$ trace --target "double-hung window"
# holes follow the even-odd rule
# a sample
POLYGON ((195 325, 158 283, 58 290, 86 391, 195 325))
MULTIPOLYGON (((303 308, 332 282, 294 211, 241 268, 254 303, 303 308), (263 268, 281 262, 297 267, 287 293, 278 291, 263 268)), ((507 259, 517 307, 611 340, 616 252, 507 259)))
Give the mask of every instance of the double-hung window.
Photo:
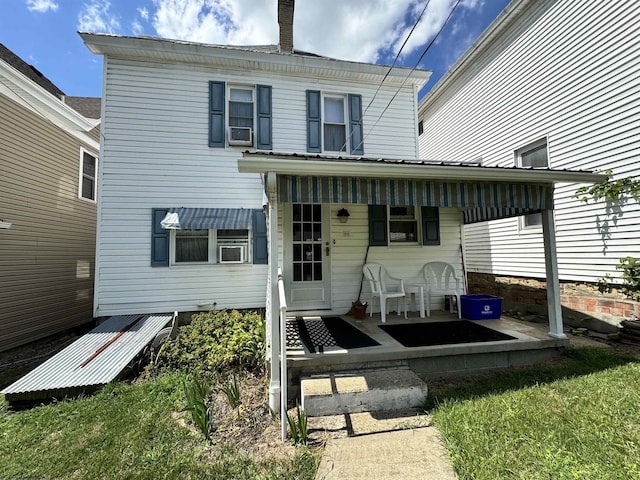
POLYGON ((246 263, 250 261, 250 237, 249 230, 240 229, 236 230, 223 229, 213 230, 202 229, 186 230, 179 229, 174 231, 173 264, 192 263, 246 263))
POLYGON ((323 125, 324 145, 324 151, 335 151, 337 152, 346 151, 347 143, 345 116, 345 98, 334 96, 324 96, 324 121, 323 125))
POLYGON ((418 245, 440 245, 439 207, 429 207, 386 205, 369 205, 368 219, 369 223, 369 246, 385 246, 413 244, 418 245))
POLYGON ((219 81, 209 81, 209 147, 224 148, 228 146, 237 146, 254 147, 258 149, 272 150, 272 87, 267 85, 249 85, 229 84, 219 81))
POLYGON ((389 241, 391 244, 396 243, 414 243, 418 241, 419 237, 418 220, 416 217, 416 208, 412 206, 389 206, 389 241))
POLYGON ((353 155, 364 155, 364 143, 362 109, 362 96, 358 94, 345 94, 327 93, 317 90, 306 90, 307 151, 319 153, 324 152, 343 152, 353 155))
POLYGON ((228 115, 229 139, 229 145, 253 145, 253 132, 255 131, 254 114, 254 92, 253 88, 239 87, 230 86, 229 91, 228 115))
MULTIPOLYGON (((542 139, 526 146, 516 151, 516 161, 518 166, 526 168, 549 168, 547 143, 546 139, 542 139)), ((523 216, 520 222, 520 228, 525 230, 529 229, 534 230, 540 230, 542 223, 542 218, 540 212, 523 216)))
POLYGON ((79 198, 87 199, 94 202, 96 201, 97 187, 97 157, 82 149, 81 150, 79 186, 79 198))

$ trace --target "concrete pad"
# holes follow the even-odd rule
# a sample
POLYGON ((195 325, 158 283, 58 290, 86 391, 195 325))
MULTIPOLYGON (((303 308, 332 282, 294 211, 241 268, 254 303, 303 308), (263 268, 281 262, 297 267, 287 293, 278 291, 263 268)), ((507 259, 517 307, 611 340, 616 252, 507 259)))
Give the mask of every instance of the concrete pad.
POLYGON ((323 444, 332 439, 386 432, 390 431, 426 427, 431 426, 431 417, 418 409, 404 409, 389 411, 367 412, 328 416, 308 417, 308 426, 309 438, 312 443, 323 444))
POLYGON ((393 369, 373 369, 353 372, 333 373, 312 376, 301 379, 301 387, 302 409, 310 416, 320 416, 373 411, 396 410, 420 406, 424 403, 427 393, 427 385, 413 372, 407 368, 397 368, 393 369))
POLYGON ((456 480, 457 478, 445 449, 441 442, 438 431, 433 427, 426 427, 336 439, 328 442, 316 476, 316 480, 358 480, 383 479, 388 480, 399 479, 456 480))

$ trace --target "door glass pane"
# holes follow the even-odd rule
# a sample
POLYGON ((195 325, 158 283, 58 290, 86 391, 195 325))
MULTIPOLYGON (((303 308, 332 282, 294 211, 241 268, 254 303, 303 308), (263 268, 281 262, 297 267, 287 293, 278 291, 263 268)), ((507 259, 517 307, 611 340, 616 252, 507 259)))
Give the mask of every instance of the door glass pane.
POLYGON ((302 282, 321 281, 323 276, 322 269, 323 271, 322 222, 322 209, 320 204, 294 204, 292 210, 292 228, 293 236, 292 240, 293 260, 293 280, 302 282))

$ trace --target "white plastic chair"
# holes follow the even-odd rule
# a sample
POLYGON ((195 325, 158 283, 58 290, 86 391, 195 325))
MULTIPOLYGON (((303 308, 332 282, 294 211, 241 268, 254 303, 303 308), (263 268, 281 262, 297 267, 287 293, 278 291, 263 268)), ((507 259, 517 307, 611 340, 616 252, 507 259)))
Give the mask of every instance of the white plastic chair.
MULTIPOLYGON (((430 316, 430 299, 431 295, 455 295, 457 302, 458 317, 461 318, 461 309, 460 296, 465 293, 464 290, 462 279, 458 277, 453 266, 445 262, 429 262, 424 265, 422 269, 422 273, 426 283, 426 287, 425 291, 426 297, 427 316, 430 316)), ((453 302, 450 302, 450 312, 453 313, 453 302)))
MULTIPOLYGON (((407 318, 406 297, 403 280, 398 278, 393 277, 387 273, 385 269, 382 265, 375 263, 368 263, 363 266, 363 273, 365 277, 369 282, 372 294, 372 305, 374 297, 378 297, 380 305, 381 321, 386 323, 386 316, 388 305, 387 300, 391 298, 397 298, 399 304, 399 299, 403 298, 403 307, 404 317, 407 318), (391 285, 388 283, 395 283, 398 285, 391 285)), ((370 311, 370 317, 372 314, 372 307, 370 311)))

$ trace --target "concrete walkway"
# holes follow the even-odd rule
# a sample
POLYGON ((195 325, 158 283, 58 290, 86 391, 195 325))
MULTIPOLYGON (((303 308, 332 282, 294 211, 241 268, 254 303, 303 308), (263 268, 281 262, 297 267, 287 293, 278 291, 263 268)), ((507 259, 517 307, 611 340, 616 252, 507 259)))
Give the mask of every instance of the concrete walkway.
POLYGON ((418 428, 336 439, 332 439, 328 442, 317 473, 316 480, 400 479, 451 480, 457 479, 446 451, 442 445, 437 430, 433 427, 418 428))
POLYGON ((421 414, 415 410, 372 412, 309 418, 310 438, 327 443, 315 480, 348 480, 369 479, 391 480, 400 479, 453 480, 457 479, 445 448, 442 443, 439 432, 431 423, 430 415, 421 414))

